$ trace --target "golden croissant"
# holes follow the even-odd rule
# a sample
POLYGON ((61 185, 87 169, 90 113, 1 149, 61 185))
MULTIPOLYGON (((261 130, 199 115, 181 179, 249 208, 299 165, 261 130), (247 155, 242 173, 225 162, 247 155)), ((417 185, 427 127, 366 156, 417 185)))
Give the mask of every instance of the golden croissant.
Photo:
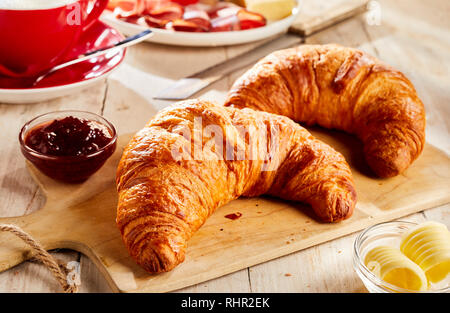
POLYGON ((213 212, 219 207, 241 196, 251 197, 266 194, 285 199, 308 203, 323 221, 334 222, 347 218, 352 214, 356 201, 355 189, 350 168, 342 155, 326 144, 316 139, 298 124, 286 117, 250 109, 238 109, 221 106, 198 100, 189 100, 171 106, 160 112, 141 130, 136 134, 125 149, 117 170, 117 186, 119 194, 117 213, 117 223, 130 254, 144 269, 150 272, 162 272, 171 270, 184 260, 187 242, 213 212))
POLYGON ((298 47, 274 52, 261 60, 235 82, 229 93, 226 105, 238 108, 251 108, 286 116, 296 121, 310 125, 317 124, 323 127, 341 130, 357 135, 363 143, 365 157, 368 164, 379 177, 391 177, 401 173, 421 154, 425 141, 425 114, 424 107, 412 84, 402 73, 361 51, 336 45, 303 45, 298 47))

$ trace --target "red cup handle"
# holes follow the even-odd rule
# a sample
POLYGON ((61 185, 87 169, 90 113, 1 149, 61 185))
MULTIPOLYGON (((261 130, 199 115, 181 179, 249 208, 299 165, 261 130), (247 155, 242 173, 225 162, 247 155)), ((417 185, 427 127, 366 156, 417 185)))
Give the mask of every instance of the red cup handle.
POLYGON ((109 1, 110 0, 94 0, 95 2, 93 8, 89 14, 86 20, 84 25, 83 30, 84 31, 94 24, 98 19, 102 13, 106 8, 109 1))

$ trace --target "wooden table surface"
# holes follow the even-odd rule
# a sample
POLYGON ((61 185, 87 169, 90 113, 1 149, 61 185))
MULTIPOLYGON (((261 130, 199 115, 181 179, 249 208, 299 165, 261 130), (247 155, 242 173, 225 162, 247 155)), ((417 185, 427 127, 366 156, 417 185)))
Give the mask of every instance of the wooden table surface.
MULTIPOLYGON (((0 216, 14 216, 27 214, 40 208, 46 200, 26 169, 24 159, 20 153, 17 138, 20 128, 26 121, 39 114, 60 109, 75 109, 86 110, 102 114, 118 126, 119 133, 129 132, 144 124, 156 111, 171 103, 163 101, 156 101, 151 98, 159 90, 169 85, 172 81, 192 74, 253 48, 254 44, 231 47, 207 48, 188 48, 164 46, 146 43, 129 49, 125 64, 106 80, 78 94, 41 103, 18 105, 0 104, 0 126, 2 124, 0 154, 3 160, 0 164, 0 216)), ((366 15, 358 16, 307 38, 305 43, 337 43, 362 49, 400 69, 411 79, 426 107, 427 115, 427 141, 450 154, 450 22, 450 2, 446 0, 411 0, 391 1, 375 1, 381 8, 381 25, 368 25, 366 15)), ((181 290, 179 292, 367 292, 353 269, 351 259, 355 233, 308 249, 181 290)), ((60 292, 60 287, 48 271, 39 263, 29 261, 0 274, 0 292, 60 292)), ((76 251, 60 250, 51 254, 65 261, 79 261, 81 268, 81 292, 111 292, 106 281, 88 258, 76 251)), ((242 69, 217 82, 196 96, 220 102, 233 82, 246 69, 242 69)), ((426 220, 440 221, 450 227, 450 203, 406 217, 401 219, 419 222, 426 220)))

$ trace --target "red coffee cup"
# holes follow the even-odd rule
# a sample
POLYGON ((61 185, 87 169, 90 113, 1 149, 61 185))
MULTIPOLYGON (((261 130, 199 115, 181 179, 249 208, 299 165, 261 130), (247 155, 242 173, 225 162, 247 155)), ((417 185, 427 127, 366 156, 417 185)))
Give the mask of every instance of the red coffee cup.
MULTIPOLYGON (((33 7, 33 2, 17 0, 15 3, 10 0, 12 4, 8 5, 8 1, 0 5, 0 75, 19 78, 37 76, 42 73, 61 63, 77 42, 82 32, 91 26, 97 20, 108 4, 108 0, 48 0, 41 3, 39 8, 33 7), (48 8, 42 8, 42 3, 49 4, 48 8)), ((34 0, 38 4, 41 0, 34 0)))

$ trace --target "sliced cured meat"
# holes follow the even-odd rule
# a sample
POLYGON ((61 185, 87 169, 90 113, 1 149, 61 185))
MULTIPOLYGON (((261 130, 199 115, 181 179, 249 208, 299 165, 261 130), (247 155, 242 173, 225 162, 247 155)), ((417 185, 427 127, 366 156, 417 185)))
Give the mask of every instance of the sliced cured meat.
POLYGON ((192 8, 187 7, 183 15, 183 20, 188 22, 193 23, 202 29, 202 31, 209 31, 211 24, 210 19, 207 13, 203 10, 192 8))
POLYGON ((243 30, 261 27, 266 25, 266 19, 260 14, 248 11, 249 10, 242 9, 237 12, 237 17, 239 21, 240 25, 240 29, 243 30))
POLYGON ((231 31, 240 30, 240 27, 239 20, 236 15, 229 15, 231 16, 219 17, 215 18, 211 20, 211 31, 214 32, 231 31))
POLYGON ((209 28, 205 28, 201 26, 200 26, 194 22, 181 19, 178 19, 171 22, 171 28, 177 31, 194 32, 204 32, 209 30, 209 28))

